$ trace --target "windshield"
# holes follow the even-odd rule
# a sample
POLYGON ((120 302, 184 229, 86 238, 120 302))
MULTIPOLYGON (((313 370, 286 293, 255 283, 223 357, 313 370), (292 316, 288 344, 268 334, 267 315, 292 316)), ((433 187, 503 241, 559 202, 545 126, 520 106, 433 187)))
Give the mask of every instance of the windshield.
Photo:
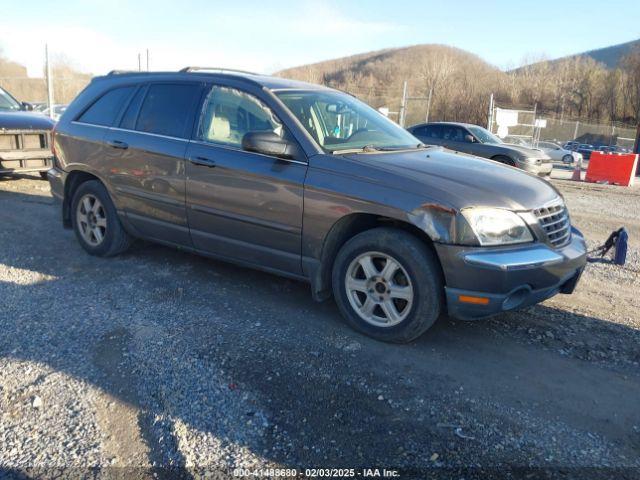
POLYGON ((471 132, 481 143, 496 144, 503 144, 502 140, 487 130, 481 127, 477 126, 468 127, 471 132))
POLYGON ((21 105, 7 92, 0 87, 0 111, 4 111, 11 110, 9 111, 17 110, 21 110, 21 105))
POLYGON ((378 150, 416 148, 420 143, 415 137, 375 110, 362 102, 346 94, 333 91, 283 91, 276 94, 301 123, 321 147, 328 152, 338 152, 357 149, 366 149, 378 150))

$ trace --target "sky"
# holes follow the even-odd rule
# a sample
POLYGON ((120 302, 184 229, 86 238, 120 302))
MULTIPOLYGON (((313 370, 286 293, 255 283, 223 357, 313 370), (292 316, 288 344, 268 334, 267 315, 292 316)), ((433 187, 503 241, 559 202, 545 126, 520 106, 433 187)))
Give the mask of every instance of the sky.
POLYGON ((54 58, 63 58, 82 71, 101 75, 112 69, 138 69, 138 53, 142 53, 144 67, 148 48, 150 70, 173 70, 189 65, 239 68, 269 74, 280 69, 380 49, 427 43, 451 45, 474 53, 495 66, 505 69, 521 65, 527 59, 554 58, 640 38, 640 0, 584 0, 490 1, 457 0, 452 2, 424 0, 353 0, 349 2, 332 0, 271 0, 267 1, 169 0, 0 0, 0 49, 5 57, 27 66, 30 76, 42 76, 45 43, 54 58))

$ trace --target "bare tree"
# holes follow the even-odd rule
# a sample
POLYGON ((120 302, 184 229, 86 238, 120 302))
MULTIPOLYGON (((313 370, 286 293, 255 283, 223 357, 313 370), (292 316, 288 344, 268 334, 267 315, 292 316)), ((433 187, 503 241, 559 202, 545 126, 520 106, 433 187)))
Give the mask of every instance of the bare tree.
POLYGON ((626 100, 630 106, 632 114, 636 122, 640 122, 640 47, 636 47, 630 54, 623 58, 622 63, 622 67, 625 77, 624 91, 626 100))

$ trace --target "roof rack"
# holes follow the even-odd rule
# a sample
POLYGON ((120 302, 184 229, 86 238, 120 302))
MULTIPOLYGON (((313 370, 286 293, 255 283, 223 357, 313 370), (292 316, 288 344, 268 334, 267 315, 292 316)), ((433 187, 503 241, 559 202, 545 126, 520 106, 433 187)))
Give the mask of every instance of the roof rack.
POLYGON ((257 73, 253 72, 236 69, 219 67, 206 67, 192 66, 188 66, 183 68, 178 72, 184 72, 211 71, 217 72, 224 73, 222 72, 237 73, 254 75, 258 75, 257 73))
POLYGON ((107 76, 123 74, 127 74, 142 73, 141 71, 135 70, 119 70, 115 69, 117 70, 112 70, 107 73, 107 76))

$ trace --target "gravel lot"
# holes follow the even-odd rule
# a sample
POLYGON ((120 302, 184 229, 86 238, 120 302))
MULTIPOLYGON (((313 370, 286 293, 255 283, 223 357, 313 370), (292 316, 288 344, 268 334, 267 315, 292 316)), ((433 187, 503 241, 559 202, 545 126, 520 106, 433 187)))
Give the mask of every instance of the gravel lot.
POLYGON ((559 295, 541 305, 481 322, 461 322, 443 318, 417 342, 404 346, 382 344, 355 333, 343 325, 334 302, 314 303, 307 285, 144 243, 121 257, 104 260, 84 254, 71 231, 62 229, 57 208, 44 181, 28 176, 0 180, 0 475, 47 478, 91 473, 92 478, 218 475, 222 479, 234 468, 286 467, 293 468, 320 467, 399 468, 405 477, 425 478, 425 471, 465 479, 505 473, 505 468, 533 468, 532 478, 640 478, 640 190, 553 180, 566 196, 574 224, 586 234, 592 247, 603 242, 610 231, 625 224, 631 236, 628 263, 622 268, 603 263, 590 263, 574 296, 559 295))

